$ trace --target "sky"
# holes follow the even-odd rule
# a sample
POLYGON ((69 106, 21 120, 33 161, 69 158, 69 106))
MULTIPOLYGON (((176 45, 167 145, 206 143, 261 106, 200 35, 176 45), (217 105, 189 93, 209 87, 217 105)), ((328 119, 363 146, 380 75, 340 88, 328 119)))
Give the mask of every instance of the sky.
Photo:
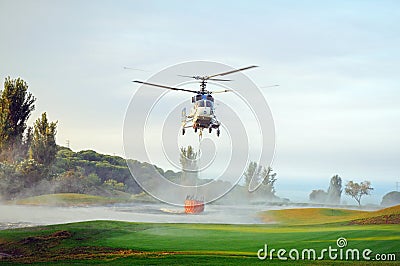
POLYGON ((228 1, 76 1, 42 1, 0 0, 0 77, 23 78, 36 98, 36 109, 30 120, 30 124, 46 110, 50 120, 58 120, 57 144, 65 146, 68 139, 71 147, 75 151, 90 149, 109 154, 124 155, 122 135, 124 116, 137 85, 130 81, 136 79, 145 80, 166 67, 187 61, 204 60, 222 63, 237 68, 252 65, 261 66, 245 73, 259 87, 277 84, 281 86, 261 89, 275 118, 276 149, 273 167, 278 174, 277 195, 296 200, 307 200, 312 189, 327 189, 330 177, 338 173, 344 182, 370 180, 375 189, 372 196, 365 199, 365 203, 379 203, 385 193, 395 190, 400 178, 398 169, 400 156, 400 85, 399 77, 400 61, 400 3, 396 1, 228 1), (126 70, 124 66, 147 71, 126 70))

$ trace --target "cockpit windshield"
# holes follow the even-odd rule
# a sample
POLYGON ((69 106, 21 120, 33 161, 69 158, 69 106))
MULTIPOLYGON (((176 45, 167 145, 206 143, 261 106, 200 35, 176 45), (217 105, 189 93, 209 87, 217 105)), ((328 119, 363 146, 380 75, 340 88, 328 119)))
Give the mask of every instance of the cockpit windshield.
POLYGON ((211 101, 207 100, 202 100, 198 102, 198 106, 201 107, 209 107, 211 108, 213 103, 211 101))

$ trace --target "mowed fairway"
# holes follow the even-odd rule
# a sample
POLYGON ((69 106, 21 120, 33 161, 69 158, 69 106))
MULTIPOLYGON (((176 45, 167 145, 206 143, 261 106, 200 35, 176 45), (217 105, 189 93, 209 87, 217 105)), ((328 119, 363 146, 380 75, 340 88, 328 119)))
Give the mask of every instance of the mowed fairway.
MULTIPOLYGON (((267 259, 262 261, 257 258, 257 251, 267 244, 269 249, 284 249, 288 251, 294 248, 299 250, 306 249, 314 249, 318 252, 329 247, 338 248, 336 241, 340 236, 347 239, 347 248, 363 250, 368 248, 372 250, 371 259, 376 254, 394 254, 399 261, 400 224, 358 225, 351 225, 349 221, 337 223, 325 223, 306 225, 277 224, 271 225, 234 225, 212 224, 172 224, 138 223, 103 221, 92 221, 79 223, 0 231, 0 253, 4 253, 1 263, 8 264, 31 262, 38 264, 44 264, 50 262, 60 265, 74 263, 85 265, 91 263, 110 263, 122 265, 144 264, 161 265, 181 264, 194 265, 227 265, 284 264, 291 265, 293 261, 279 261, 275 252, 273 260, 267 259), (9 255, 8 259, 5 254, 9 255)), ((296 262, 302 265, 313 265, 317 262, 321 265, 330 265, 338 263, 353 265, 356 261, 331 261, 326 255, 324 260, 314 261, 307 260, 296 262)), ((357 263, 361 265, 369 264, 376 265, 376 261, 362 261, 357 263)), ((378 264, 397 265, 395 261, 378 264)))

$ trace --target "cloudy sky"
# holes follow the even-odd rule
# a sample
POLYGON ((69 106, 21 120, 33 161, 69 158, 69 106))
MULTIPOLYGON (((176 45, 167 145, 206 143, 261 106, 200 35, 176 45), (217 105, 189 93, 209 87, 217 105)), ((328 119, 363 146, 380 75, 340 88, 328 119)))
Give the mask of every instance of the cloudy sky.
POLYGON ((272 111, 275 123, 277 148, 273 167, 278 174, 277 194, 292 199, 306 199, 312 189, 327 189, 329 178, 336 173, 342 176, 344 182, 370 180, 375 188, 374 194, 368 201, 378 203, 385 193, 396 189, 396 182, 400 182, 399 166, 400 154, 400 2, 394 1, 244 1, 108 1, 41 1, 0 0, 0 77, 20 77, 27 81, 33 94, 38 98, 31 122, 46 110, 51 120, 59 120, 57 143, 64 146, 69 139, 72 150, 92 149, 109 154, 123 155, 122 129, 125 112, 136 86, 130 80, 137 79, 145 80, 165 67, 186 61, 207 60, 223 63, 236 68, 255 64, 261 67, 245 73, 258 87, 279 83, 280 87, 264 88, 263 92, 272 111), (124 66, 146 70, 148 72, 127 70, 124 66))

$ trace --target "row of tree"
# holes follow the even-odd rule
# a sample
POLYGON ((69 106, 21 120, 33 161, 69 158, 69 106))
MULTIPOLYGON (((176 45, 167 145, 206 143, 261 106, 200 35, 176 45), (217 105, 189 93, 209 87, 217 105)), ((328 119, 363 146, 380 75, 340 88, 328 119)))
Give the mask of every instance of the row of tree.
POLYGON ((4 83, 4 88, 0 92, 0 192, 2 197, 18 194, 20 191, 31 187, 43 178, 49 178, 51 175, 51 167, 56 157, 57 147, 55 140, 57 122, 49 122, 45 112, 34 122, 33 126, 28 126, 27 122, 35 107, 36 98, 29 92, 27 83, 20 78, 14 79, 7 77, 4 83))
MULTIPOLYGON (((135 193, 142 191, 130 176, 125 160, 120 157, 99 154, 93 151, 84 151, 76 153, 67 148, 56 146, 56 140, 57 122, 50 122, 45 112, 36 120, 32 126, 27 126, 28 120, 35 108, 36 98, 29 92, 27 83, 20 78, 14 79, 7 77, 4 83, 4 88, 0 92, 0 198, 9 199, 33 195, 63 192, 69 192, 95 194, 104 194, 108 195, 110 190, 126 191, 135 193)), ((145 173, 148 166, 138 163, 138 167, 142 168, 145 173)))

